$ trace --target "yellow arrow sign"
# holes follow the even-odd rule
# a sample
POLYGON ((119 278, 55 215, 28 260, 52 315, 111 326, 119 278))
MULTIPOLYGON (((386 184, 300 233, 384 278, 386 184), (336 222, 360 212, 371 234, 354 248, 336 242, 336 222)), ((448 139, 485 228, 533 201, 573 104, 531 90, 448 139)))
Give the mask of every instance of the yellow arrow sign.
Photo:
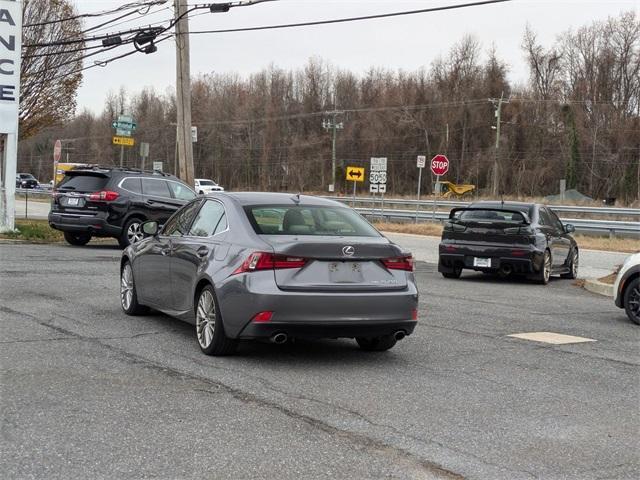
POLYGON ((365 168, 361 167, 354 167, 348 166, 346 169, 346 180, 349 181, 360 182, 364 182, 365 174, 365 168))
POLYGON ((134 138, 129 137, 115 136, 111 139, 114 145, 127 146, 134 146, 135 142, 134 138))

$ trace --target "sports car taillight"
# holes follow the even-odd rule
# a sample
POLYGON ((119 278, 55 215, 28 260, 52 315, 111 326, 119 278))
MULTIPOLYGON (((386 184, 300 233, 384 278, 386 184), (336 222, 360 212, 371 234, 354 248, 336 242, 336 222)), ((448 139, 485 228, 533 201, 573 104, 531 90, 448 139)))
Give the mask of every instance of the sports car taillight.
POLYGON ((115 201, 119 196, 118 192, 110 191, 100 191, 89 194, 89 201, 107 201, 105 202, 115 201))
POLYGON ((382 262, 385 267, 390 270, 394 270, 413 271, 413 260, 412 256, 404 256, 395 258, 383 259, 382 262))
POLYGON ((300 257, 291 257, 283 255, 279 255, 263 252, 254 252, 243 262, 241 266, 236 269, 232 274, 237 274, 263 270, 285 269, 294 268, 301 268, 306 264, 308 260, 300 257))

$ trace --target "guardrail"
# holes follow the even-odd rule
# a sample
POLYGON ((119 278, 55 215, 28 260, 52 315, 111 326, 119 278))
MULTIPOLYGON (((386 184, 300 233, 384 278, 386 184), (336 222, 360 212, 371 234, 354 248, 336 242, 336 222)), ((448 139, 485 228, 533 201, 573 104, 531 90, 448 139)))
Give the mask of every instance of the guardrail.
MULTIPOLYGON (((594 207, 582 206, 560 205, 549 205, 555 212, 563 212, 602 215, 629 216, 640 217, 640 209, 612 207, 594 207)), ((433 209, 435 201, 431 200, 393 199, 388 199, 384 198, 384 205, 409 205, 418 207, 424 210, 433 209)), ((438 199, 436 203, 437 207, 447 207, 452 208, 469 206, 472 202, 455 201, 438 199)), ((355 204, 374 204, 379 206, 381 204, 380 197, 374 199, 370 197, 355 197, 355 204)), ((340 201, 351 205, 354 201, 354 197, 324 196, 324 198, 340 201)))
MULTIPOLYGON (((433 221, 442 222, 449 218, 449 212, 434 209, 434 201, 422 201, 398 199, 384 199, 384 207, 379 198, 375 201, 371 198, 355 197, 355 203, 353 197, 334 197, 325 197, 350 205, 356 204, 355 210, 365 216, 385 220, 418 221, 433 221), (407 205, 417 206, 415 210, 388 208, 388 206, 407 205), (366 204, 366 207, 356 206, 366 204)), ((619 221, 561 217, 562 223, 574 225, 578 233, 593 234, 609 234, 612 238, 617 235, 633 237, 640 237, 640 221, 619 221)), ((601 207, 564 206, 553 206, 552 208, 559 212, 568 212, 586 214, 628 216, 640 216, 640 209, 601 207)), ((468 206, 471 202, 448 201, 437 201, 437 207, 451 208, 468 206)))

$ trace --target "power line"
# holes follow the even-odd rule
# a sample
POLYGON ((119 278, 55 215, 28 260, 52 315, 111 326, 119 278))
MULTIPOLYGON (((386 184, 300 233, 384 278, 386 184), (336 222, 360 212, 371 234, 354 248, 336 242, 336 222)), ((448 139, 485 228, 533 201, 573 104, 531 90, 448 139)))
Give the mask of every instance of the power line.
POLYGON ((193 31, 189 34, 231 33, 235 32, 252 31, 278 29, 341 23, 402 16, 418 14, 441 11, 493 4, 508 2, 513 0, 485 0, 485 1, 446 6, 389 13, 354 17, 306 22, 274 25, 214 30, 193 31))

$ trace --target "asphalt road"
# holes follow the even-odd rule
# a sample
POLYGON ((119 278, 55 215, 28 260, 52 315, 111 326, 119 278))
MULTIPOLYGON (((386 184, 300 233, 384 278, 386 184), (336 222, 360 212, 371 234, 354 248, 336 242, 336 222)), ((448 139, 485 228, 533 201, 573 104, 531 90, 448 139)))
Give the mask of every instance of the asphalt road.
POLYGON ((433 264, 418 263, 417 276, 421 291, 420 322, 416 332, 387 353, 360 352, 352 340, 300 342, 290 345, 243 343, 237 356, 217 359, 200 354, 192 327, 159 314, 131 319, 121 312, 118 295, 118 248, 106 245, 86 246, 0 245, 1 386, 2 424, 1 458, 3 478, 264 478, 293 479, 320 478, 403 478, 554 479, 639 478, 638 442, 640 438, 640 330, 606 299, 579 289, 566 280, 555 280, 545 287, 522 281, 509 282, 468 273, 460 281, 440 278, 433 264), (587 337, 596 342, 556 346, 508 337, 512 333, 547 331, 587 337))

